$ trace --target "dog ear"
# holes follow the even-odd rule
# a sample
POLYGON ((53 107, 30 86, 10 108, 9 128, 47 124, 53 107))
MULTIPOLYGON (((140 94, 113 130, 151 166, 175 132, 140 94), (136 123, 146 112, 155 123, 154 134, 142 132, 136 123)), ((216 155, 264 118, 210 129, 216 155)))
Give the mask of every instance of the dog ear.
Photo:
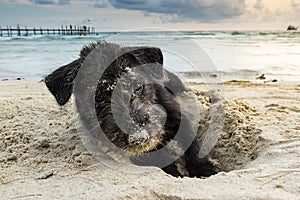
POLYGON ((142 47, 126 47, 122 49, 126 52, 124 55, 125 57, 126 55, 134 59, 129 60, 130 64, 129 68, 134 68, 140 66, 144 66, 146 67, 138 68, 143 73, 147 74, 148 77, 154 77, 152 78, 162 79, 163 77, 163 55, 161 49, 160 49, 156 47, 140 46, 142 47))
POLYGON ((50 92, 52 93, 56 100, 58 104, 62 106, 63 105, 67 103, 71 96, 73 91, 74 80, 81 65, 81 59, 78 59, 68 64, 57 69, 45 78, 45 83, 50 92))
POLYGON ((160 49, 156 47, 130 47, 127 49, 131 51, 129 52, 136 57, 135 58, 141 63, 139 64, 147 64, 151 63, 156 64, 163 64, 163 55, 161 49, 160 49))
POLYGON ((181 80, 173 73, 166 70, 163 70, 163 55, 161 49, 156 47, 126 47, 125 49, 129 54, 133 55, 140 65, 146 64, 150 64, 151 69, 144 69, 146 73, 150 76, 150 74, 152 74, 157 78, 163 78, 164 80, 165 87, 175 93, 181 93, 185 91, 189 91, 189 89, 185 87, 185 86, 181 80))

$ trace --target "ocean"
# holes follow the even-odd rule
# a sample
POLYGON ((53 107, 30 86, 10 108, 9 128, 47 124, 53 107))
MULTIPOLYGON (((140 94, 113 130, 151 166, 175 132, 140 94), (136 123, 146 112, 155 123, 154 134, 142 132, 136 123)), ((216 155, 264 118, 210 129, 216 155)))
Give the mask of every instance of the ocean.
POLYGON ((164 66, 168 69, 178 74, 185 80, 199 82, 212 81, 216 78, 223 81, 235 79, 250 80, 254 81, 257 76, 265 74, 266 80, 288 81, 291 82, 300 80, 300 32, 274 31, 132 31, 128 32, 99 32, 95 35, 81 36, 70 36, 52 35, 0 37, 0 79, 14 79, 18 78, 33 79, 41 79, 58 67, 68 63, 77 58, 82 47, 94 41, 100 40, 117 43, 123 46, 143 46, 147 45, 159 47, 163 50, 164 58, 164 66))

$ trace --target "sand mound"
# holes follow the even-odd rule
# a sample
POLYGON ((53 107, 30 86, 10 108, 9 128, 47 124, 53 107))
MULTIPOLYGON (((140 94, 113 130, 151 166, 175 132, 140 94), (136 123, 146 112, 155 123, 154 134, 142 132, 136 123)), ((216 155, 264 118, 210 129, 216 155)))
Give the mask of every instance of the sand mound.
POLYGON ((259 148, 261 145, 259 136, 261 132, 251 119, 251 116, 258 114, 258 111, 254 108, 243 102, 235 100, 226 100, 226 114, 224 126, 221 136, 217 144, 211 153, 212 158, 219 160, 221 171, 228 171, 236 169, 241 169, 243 165, 257 158, 259 148))
POLYGON ((199 124, 198 134, 200 141, 203 141, 203 137, 212 137, 215 139, 208 139, 208 141, 216 140, 215 145, 210 152, 209 156, 214 162, 219 171, 230 171, 236 169, 240 169, 247 163, 257 158, 257 152, 260 146, 260 136, 261 130, 256 127, 251 117, 259 115, 259 111, 253 107, 244 102, 233 99, 224 100, 220 95, 213 93, 202 92, 196 89, 194 93, 198 96, 198 100, 204 109, 203 115, 199 124))
POLYGON ((1 123, 0 128, 0 166, 2 177, 10 177, 12 172, 7 169, 20 167, 31 168, 27 171, 20 171, 16 169, 16 173, 20 173, 20 177, 24 173, 33 174, 38 173, 42 177, 47 173, 55 173, 64 169, 78 168, 89 165, 96 162, 90 153, 86 151, 81 142, 74 124, 74 114, 72 105, 68 105, 61 109, 54 101, 45 102, 45 99, 39 98, 26 97, 19 100, 14 100, 0 101, 0 107, 5 108, 2 112, 0 118, 1 123))

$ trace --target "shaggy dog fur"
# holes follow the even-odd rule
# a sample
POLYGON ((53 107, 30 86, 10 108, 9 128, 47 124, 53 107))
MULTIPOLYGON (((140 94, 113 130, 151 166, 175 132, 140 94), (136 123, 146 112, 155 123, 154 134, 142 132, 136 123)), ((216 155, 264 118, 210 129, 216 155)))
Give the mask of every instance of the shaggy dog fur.
POLYGON ((132 153, 132 163, 139 165, 150 165, 159 166, 158 161, 145 155, 146 153, 158 151, 174 140, 180 125, 184 124, 185 134, 176 139, 176 145, 181 149, 188 140, 192 141, 188 148, 184 150, 181 156, 169 165, 161 168, 166 172, 176 177, 181 176, 198 177, 209 176, 216 173, 212 164, 205 158, 199 158, 198 154, 200 149, 200 145, 196 137, 193 137, 191 129, 190 120, 185 114, 181 112, 179 103, 175 95, 189 91, 175 74, 169 72, 162 67, 163 61, 163 56, 160 48, 148 47, 121 47, 115 44, 101 42, 97 42, 83 48, 78 59, 65 66, 60 67, 45 78, 45 83, 60 105, 67 103, 73 92, 74 92, 76 105, 79 113, 86 124, 84 125, 88 130, 92 130, 95 125, 91 122, 89 109, 95 109, 97 119, 101 128, 109 140, 116 146, 125 151, 132 153), (85 80, 81 80, 76 83, 75 79, 78 74, 81 67, 87 67, 92 66, 84 76, 97 82, 97 87, 94 94, 90 93, 85 84, 85 80), (113 114, 114 110, 118 111, 119 118, 126 120, 129 125, 127 131, 119 127, 113 114), (137 77, 133 71, 144 64, 150 69, 142 72, 147 74, 147 78, 137 77), (73 91, 74 84, 77 84, 79 88, 83 88, 81 92, 73 91), (89 55, 91 58, 88 64, 83 64, 89 55), (93 77, 93 74, 101 74, 101 77, 93 77), (108 57, 112 58, 113 62, 108 61, 105 63, 108 57), (115 96, 114 92, 117 88, 119 92, 115 96), (118 81, 124 84, 116 85, 118 81), (90 108, 85 106, 90 103, 90 108), (126 73, 127 78, 123 78, 126 73), (97 54, 92 52, 96 50, 97 54))

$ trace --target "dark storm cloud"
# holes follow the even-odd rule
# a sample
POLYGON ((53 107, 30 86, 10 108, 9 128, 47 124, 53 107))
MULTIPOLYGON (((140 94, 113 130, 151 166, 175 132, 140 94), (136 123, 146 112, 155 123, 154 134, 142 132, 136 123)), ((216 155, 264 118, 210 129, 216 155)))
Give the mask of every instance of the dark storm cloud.
POLYGON ((156 13, 176 16, 175 18, 173 17, 172 21, 182 21, 186 20, 205 21, 213 21, 236 17, 241 15, 245 13, 246 7, 245 0, 146 0, 142 1, 138 0, 111 0, 110 2, 113 7, 119 9, 138 10, 149 13, 156 13))
POLYGON ((55 4, 55 1, 53 0, 28 0, 31 2, 36 4, 47 5, 51 4, 55 4))
POLYGON ((33 4, 47 5, 57 4, 62 5, 66 5, 70 3, 69 0, 57 0, 59 1, 51 0, 27 0, 30 2, 35 3, 33 4))
MULTIPOLYGON (((159 14, 163 22, 185 22, 190 21, 207 22, 211 22, 220 20, 233 18, 245 14, 246 10, 246 5, 245 0, 89 0, 85 1, 81 0, 75 0, 77 1, 86 2, 98 8, 113 8, 120 9, 135 10, 144 12, 144 16, 149 17, 152 13, 159 14)), ((56 4, 63 5, 67 4, 72 3, 72 0, 28 0, 31 2, 38 4, 56 4)), ((261 0, 258 0, 256 4, 257 7, 261 7, 261 0)))

